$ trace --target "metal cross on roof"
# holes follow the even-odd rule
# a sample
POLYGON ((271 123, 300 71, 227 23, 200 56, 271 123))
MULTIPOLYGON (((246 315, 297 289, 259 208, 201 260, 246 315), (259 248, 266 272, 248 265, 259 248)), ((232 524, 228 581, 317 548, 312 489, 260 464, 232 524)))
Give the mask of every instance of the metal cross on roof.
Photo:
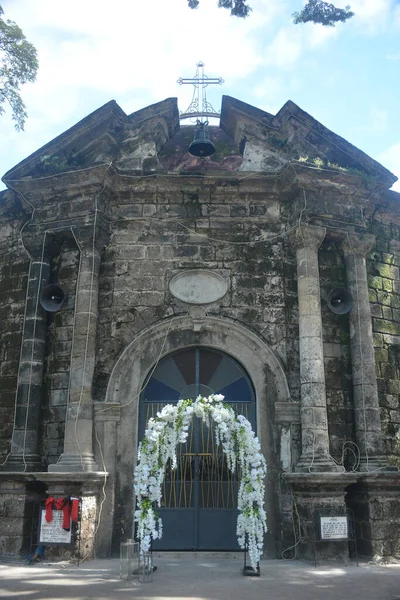
POLYGON ((221 77, 217 78, 210 78, 204 74, 204 63, 200 61, 197 64, 196 75, 192 78, 180 78, 176 81, 181 85, 190 84, 194 86, 194 90, 192 100, 185 112, 180 112, 180 119, 210 117, 220 117, 220 115, 207 100, 206 93, 206 88, 210 85, 221 85, 225 82, 221 77))

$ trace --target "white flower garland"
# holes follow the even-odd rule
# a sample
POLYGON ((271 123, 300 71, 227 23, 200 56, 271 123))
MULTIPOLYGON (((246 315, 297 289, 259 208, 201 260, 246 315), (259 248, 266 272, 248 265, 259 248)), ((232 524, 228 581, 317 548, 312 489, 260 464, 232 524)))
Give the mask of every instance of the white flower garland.
POLYGON ((222 403, 224 397, 219 394, 206 398, 199 395, 196 400, 180 400, 177 405, 165 405, 155 418, 149 420, 145 434, 138 451, 138 462, 135 472, 135 490, 138 508, 135 512, 135 519, 138 523, 138 535, 142 552, 148 552, 152 539, 162 538, 162 521, 157 516, 154 505, 161 506, 162 488, 167 461, 171 459, 172 469, 177 467, 176 449, 177 444, 186 442, 189 427, 194 415, 202 419, 209 427, 214 423, 217 444, 221 444, 230 470, 234 472, 238 463, 241 475, 238 496, 238 508, 237 533, 239 546, 245 549, 246 539, 251 566, 255 569, 262 553, 264 535, 267 531, 266 518, 264 507, 264 482, 267 469, 266 462, 261 452, 259 440, 255 435, 248 420, 242 415, 236 416, 231 406, 222 403))

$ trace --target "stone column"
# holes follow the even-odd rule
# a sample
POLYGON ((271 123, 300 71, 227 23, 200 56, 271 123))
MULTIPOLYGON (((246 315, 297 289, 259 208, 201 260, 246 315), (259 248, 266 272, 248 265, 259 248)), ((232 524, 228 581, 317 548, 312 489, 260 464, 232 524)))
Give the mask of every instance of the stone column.
POLYGON ((375 356, 373 344, 372 327, 368 288, 366 264, 366 255, 375 242, 375 236, 368 234, 360 235, 350 232, 343 241, 342 246, 345 258, 347 283, 349 291, 353 298, 353 307, 349 314, 352 364, 354 405, 356 434, 357 443, 359 447, 361 456, 360 471, 373 471, 386 466, 386 461, 382 451, 382 434, 375 365, 375 356))
POLYGON ((326 401, 320 292, 318 258, 318 249, 325 236, 325 229, 317 226, 303 225, 294 231, 292 239, 296 249, 298 288, 299 320, 299 336, 301 403, 302 454, 295 468, 296 472, 323 472, 339 469, 330 456, 326 401))
POLYGON ((115 504, 115 490, 116 468, 117 446, 117 426, 120 419, 120 408, 119 404, 115 404, 100 402, 94 402, 95 426, 102 451, 100 454, 100 447, 96 443, 96 451, 95 455, 99 464, 103 466, 106 470, 107 474, 103 483, 103 489, 105 493, 105 497, 102 502, 102 511, 98 526, 96 537, 96 556, 100 558, 110 557, 112 553, 112 544, 114 524, 115 504))
POLYGON ((89 232, 85 227, 75 232, 80 250, 80 261, 78 278, 76 290, 75 313, 70 369, 69 394, 65 425, 64 442, 64 451, 57 463, 49 466, 49 472, 76 471, 98 471, 99 467, 95 461, 93 449, 93 418, 92 385, 95 363, 95 348, 98 313, 98 294, 101 253, 104 246, 105 239, 103 230, 95 223, 89 232))
POLYGON ((55 251, 51 234, 42 232, 38 234, 29 234, 24 237, 24 243, 31 256, 27 287, 24 325, 19 366, 14 423, 11 446, 11 453, 3 469, 9 471, 38 471, 42 470, 39 446, 40 415, 43 391, 43 372, 47 322, 47 314, 40 304, 40 295, 43 288, 49 283, 51 254, 55 251))

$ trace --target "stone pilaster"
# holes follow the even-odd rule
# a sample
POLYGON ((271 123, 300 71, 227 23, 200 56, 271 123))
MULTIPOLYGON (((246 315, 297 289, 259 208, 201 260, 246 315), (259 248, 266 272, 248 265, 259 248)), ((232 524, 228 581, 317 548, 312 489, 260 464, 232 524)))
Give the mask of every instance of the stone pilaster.
POLYGON ((42 469, 39 451, 39 440, 40 418, 43 390, 43 372, 47 322, 47 314, 40 304, 40 296, 43 289, 49 282, 51 257, 55 251, 53 236, 48 232, 30 232, 24 238, 24 243, 30 254, 31 258, 27 286, 24 326, 22 338, 14 419, 14 426, 11 445, 11 453, 2 470, 11 471, 38 471, 42 469))
POLYGON ((399 507, 400 493, 400 473, 377 472, 360 474, 356 482, 347 488, 348 495, 347 500, 348 505, 353 511, 355 517, 358 551, 361 555, 376 557, 398 557, 400 553, 400 511, 399 507))
POLYGON ((93 417, 92 384, 95 362, 95 345, 98 315, 98 294, 101 253, 106 240, 105 231, 97 221, 89 228, 82 228, 75 232, 80 250, 80 261, 78 278, 76 290, 75 314, 70 369, 69 396, 66 416, 64 440, 64 451, 57 463, 49 466, 49 472, 78 471, 96 471, 100 469, 94 459, 93 444, 93 417))
POLYGON ((120 405, 101 402, 95 402, 94 406, 95 424, 97 436, 100 444, 96 444, 96 456, 98 463, 106 469, 107 473, 105 477, 103 490, 106 494, 102 502, 102 514, 97 527, 96 548, 96 556, 101 558, 111 556, 112 550, 113 527, 115 510, 115 490, 116 468, 117 446, 117 426, 120 419, 120 405))
POLYGON ((29 548, 29 535, 30 531, 26 529, 26 520, 25 508, 26 498, 26 485, 25 481, 7 480, 3 475, 0 479, 0 555, 4 556, 11 555, 18 555, 29 548))
POLYGON ((329 541, 320 541, 314 545, 314 540, 320 540, 320 516, 329 515, 345 515, 347 511, 345 499, 345 488, 348 483, 345 473, 291 473, 284 475, 284 479, 292 486, 293 498, 293 508, 294 518, 298 519, 301 533, 301 543, 297 549, 299 558, 310 560, 337 560, 347 563, 349 558, 349 544, 347 540, 333 542, 329 541))
POLYGON ((354 407, 357 443, 359 447, 361 456, 360 471, 373 471, 386 467, 386 461, 382 451, 382 434, 375 365, 375 356, 373 344, 372 327, 368 288, 366 264, 366 254, 372 247, 375 241, 375 236, 367 234, 361 235, 348 233, 342 244, 346 266, 346 273, 348 289, 353 298, 353 306, 349 315, 352 364, 354 407))
POLYGON ((296 249, 299 315, 299 335, 301 402, 302 450, 301 458, 296 466, 296 471, 314 472, 334 471, 338 469, 331 457, 329 451, 329 443, 325 383, 319 275, 318 256, 318 249, 325 236, 325 229, 317 226, 302 225, 296 229, 292 235, 292 240, 296 249))

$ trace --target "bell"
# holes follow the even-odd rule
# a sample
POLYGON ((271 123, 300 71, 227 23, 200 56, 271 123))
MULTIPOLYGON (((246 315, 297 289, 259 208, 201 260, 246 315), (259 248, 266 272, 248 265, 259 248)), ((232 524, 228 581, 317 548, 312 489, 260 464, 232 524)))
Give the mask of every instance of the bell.
POLYGON ((334 289, 329 293, 327 301, 328 306, 331 311, 336 314, 344 314, 349 312, 352 308, 353 304, 353 300, 352 296, 348 290, 344 288, 340 287, 334 289))
POLYGON ((56 312, 61 309, 66 300, 66 295, 63 289, 59 285, 55 284, 50 284, 45 287, 42 292, 40 296, 40 303, 43 308, 48 312, 56 312))
POLYGON ((193 142, 190 145, 188 150, 191 155, 198 157, 206 157, 214 154, 216 150, 214 144, 210 141, 208 127, 208 121, 203 122, 197 121, 194 138, 193 142))

